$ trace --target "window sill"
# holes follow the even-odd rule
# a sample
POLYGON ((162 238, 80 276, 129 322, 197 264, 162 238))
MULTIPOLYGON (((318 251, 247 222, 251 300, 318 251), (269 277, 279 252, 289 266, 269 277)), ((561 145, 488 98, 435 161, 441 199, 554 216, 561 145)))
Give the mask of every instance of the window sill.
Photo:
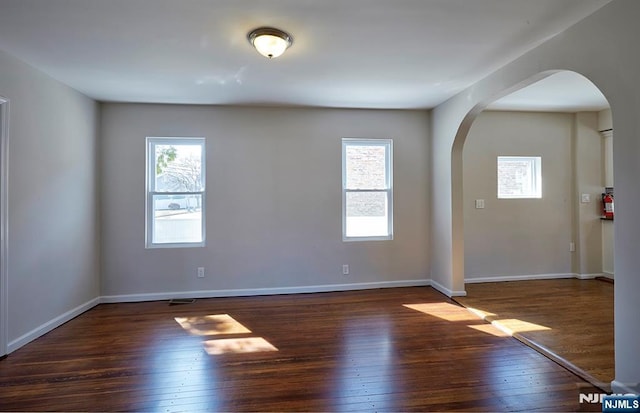
POLYGON ((156 244, 150 244, 146 245, 146 249, 156 249, 179 248, 201 248, 205 247, 205 242, 200 242, 202 243, 178 243, 156 244))

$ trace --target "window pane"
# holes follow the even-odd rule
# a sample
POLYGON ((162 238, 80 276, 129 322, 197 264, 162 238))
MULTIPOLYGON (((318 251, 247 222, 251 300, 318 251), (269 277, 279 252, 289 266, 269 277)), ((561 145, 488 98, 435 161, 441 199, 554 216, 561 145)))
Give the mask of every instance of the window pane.
POLYGON ((387 189, 387 178, 385 174, 386 169, 385 167, 386 147, 379 145, 348 145, 345 152, 346 180, 346 189, 387 189))
POLYGON ((497 169, 498 175, 498 198, 541 198, 540 175, 540 157, 498 157, 497 169))
POLYGON ((179 144, 175 145, 167 144, 155 144, 155 192, 197 192, 203 190, 202 167, 202 145, 179 144))
POLYGON ((346 192, 346 237, 352 237, 383 236, 389 236, 388 202, 386 190, 378 192, 346 192))
POLYGON ((153 195, 153 243, 163 244, 168 243, 178 243, 199 242, 203 242, 202 225, 202 194, 195 195, 153 195))

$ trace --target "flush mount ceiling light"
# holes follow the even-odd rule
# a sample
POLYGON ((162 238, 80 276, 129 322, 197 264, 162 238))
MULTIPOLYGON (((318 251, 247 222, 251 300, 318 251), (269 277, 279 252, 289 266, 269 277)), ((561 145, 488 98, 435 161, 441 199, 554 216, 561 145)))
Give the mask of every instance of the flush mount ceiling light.
POLYGON ((260 27, 248 33, 247 37, 252 46, 262 55, 270 59, 277 57, 283 54, 286 49, 291 46, 293 39, 289 34, 279 29, 268 27, 260 27))

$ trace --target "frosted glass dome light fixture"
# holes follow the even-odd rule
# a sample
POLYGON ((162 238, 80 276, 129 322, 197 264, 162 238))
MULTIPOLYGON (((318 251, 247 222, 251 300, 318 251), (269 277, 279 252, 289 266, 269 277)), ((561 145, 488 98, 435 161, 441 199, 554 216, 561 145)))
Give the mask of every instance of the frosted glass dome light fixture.
POLYGON ((262 55, 270 59, 277 57, 283 54, 287 48, 292 45, 293 39, 289 34, 279 29, 268 27, 263 27, 252 30, 248 33, 247 37, 252 46, 262 55))

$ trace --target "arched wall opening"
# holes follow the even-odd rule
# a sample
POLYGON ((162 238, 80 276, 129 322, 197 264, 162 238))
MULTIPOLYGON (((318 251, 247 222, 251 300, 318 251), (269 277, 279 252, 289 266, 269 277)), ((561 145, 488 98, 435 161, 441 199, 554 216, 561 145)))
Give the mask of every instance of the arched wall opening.
POLYGON ((474 122, 487 106, 499 99, 535 83, 561 71, 553 70, 542 72, 503 90, 478 103, 465 115, 456 132, 451 151, 451 183, 452 191, 451 195, 452 243, 452 283, 454 291, 464 290, 464 277, 465 273, 464 264, 465 260, 464 247, 464 203, 463 150, 466 139, 474 122))
POLYGON ((640 71, 640 57, 636 52, 637 46, 634 42, 640 35, 640 27, 632 17, 640 14, 640 3, 620 0, 613 0, 597 12, 509 63, 432 110, 430 162, 432 200, 430 205, 431 231, 430 249, 432 286, 450 296, 464 295, 464 263, 462 171, 462 149, 466 135, 473 120, 489 103, 517 89, 556 72, 558 68, 575 71, 590 79, 605 95, 610 104, 616 131, 613 153, 615 180, 615 294, 615 378, 611 388, 617 393, 640 392, 640 360, 637 343, 640 339, 640 324, 636 322, 640 309, 640 278, 637 273, 640 266, 640 220, 635 212, 640 201, 640 190, 637 183, 640 172, 640 85, 637 81, 637 75, 640 71))
MULTIPOLYGON (((594 230, 613 223, 601 221, 600 193, 612 180, 605 171, 612 160, 605 160, 606 153, 603 129, 613 129, 611 111, 603 108, 597 110, 544 112, 522 111, 510 112, 486 111, 494 101, 549 77, 562 73, 580 74, 569 71, 549 71, 534 76, 474 106, 466 115, 458 128, 451 150, 453 252, 458 257, 458 266, 453 265, 459 283, 505 281, 550 278, 592 278, 603 275, 603 260, 593 260, 594 248, 601 257, 603 252, 602 233, 597 233, 598 241, 594 244, 594 230), (517 223, 524 218, 521 210, 512 217, 498 217, 498 222, 504 224, 502 236, 494 237, 490 234, 492 222, 486 215, 480 219, 484 233, 470 235, 468 226, 470 209, 475 200, 468 186, 484 185, 488 208, 496 209, 496 203, 505 202, 497 197, 496 146, 508 151, 502 155, 526 156, 526 151, 535 148, 528 156, 542 155, 543 164, 543 199, 530 200, 538 211, 543 201, 556 206, 558 210, 546 210, 547 216, 530 216, 524 226, 529 228, 530 233, 518 233, 517 223), (480 255, 485 254, 485 263, 495 264, 502 258, 516 264, 505 271, 480 274, 476 279, 467 266, 470 262, 467 245, 480 249, 480 255), (530 269, 522 271, 516 268, 523 262, 548 264, 552 259, 549 254, 560 256, 560 268, 540 273, 530 269), (517 250, 527 248, 528 244, 544 245, 548 252, 517 250), (522 245, 513 247, 514 239, 509 237, 523 235, 522 245), (509 133, 517 132, 520 126, 523 136, 509 138, 509 133), (581 202, 581 195, 587 193, 591 198, 589 203, 581 202), (523 145, 525 154, 512 149, 518 144, 523 145), (469 166, 469 157, 483 158, 469 166), (539 229, 546 225, 548 230, 546 239, 539 229), (487 139, 483 144, 491 149, 482 149, 478 138, 487 139), (597 163, 590 171, 588 162, 593 162, 597 154, 597 163), (469 169, 483 164, 486 170, 469 169), (603 120, 603 111, 608 112, 608 119, 603 120), (561 240, 551 239, 559 233, 561 240), (519 258, 516 252, 523 252, 519 258)), ((511 211, 521 208, 528 209, 519 199, 511 211)), ((594 83, 585 78, 596 89, 594 83)))
POLYGON ((492 103, 475 116, 469 127, 462 146, 462 167, 464 283, 576 277, 586 279, 605 275, 613 279, 613 266, 609 264, 605 272, 603 262, 612 260, 612 221, 602 221, 602 195, 605 187, 613 187, 613 176, 606 177, 605 166, 612 155, 604 145, 612 140, 599 133, 604 129, 611 130, 610 106, 604 95, 589 79, 573 71, 557 71, 522 88, 492 103), (525 157, 510 162, 528 161, 522 172, 542 171, 540 183, 530 174, 541 194, 522 195, 516 182, 512 180, 513 198, 508 194, 498 195, 498 157, 525 157), (533 159, 541 160, 541 165, 534 165, 533 159))

